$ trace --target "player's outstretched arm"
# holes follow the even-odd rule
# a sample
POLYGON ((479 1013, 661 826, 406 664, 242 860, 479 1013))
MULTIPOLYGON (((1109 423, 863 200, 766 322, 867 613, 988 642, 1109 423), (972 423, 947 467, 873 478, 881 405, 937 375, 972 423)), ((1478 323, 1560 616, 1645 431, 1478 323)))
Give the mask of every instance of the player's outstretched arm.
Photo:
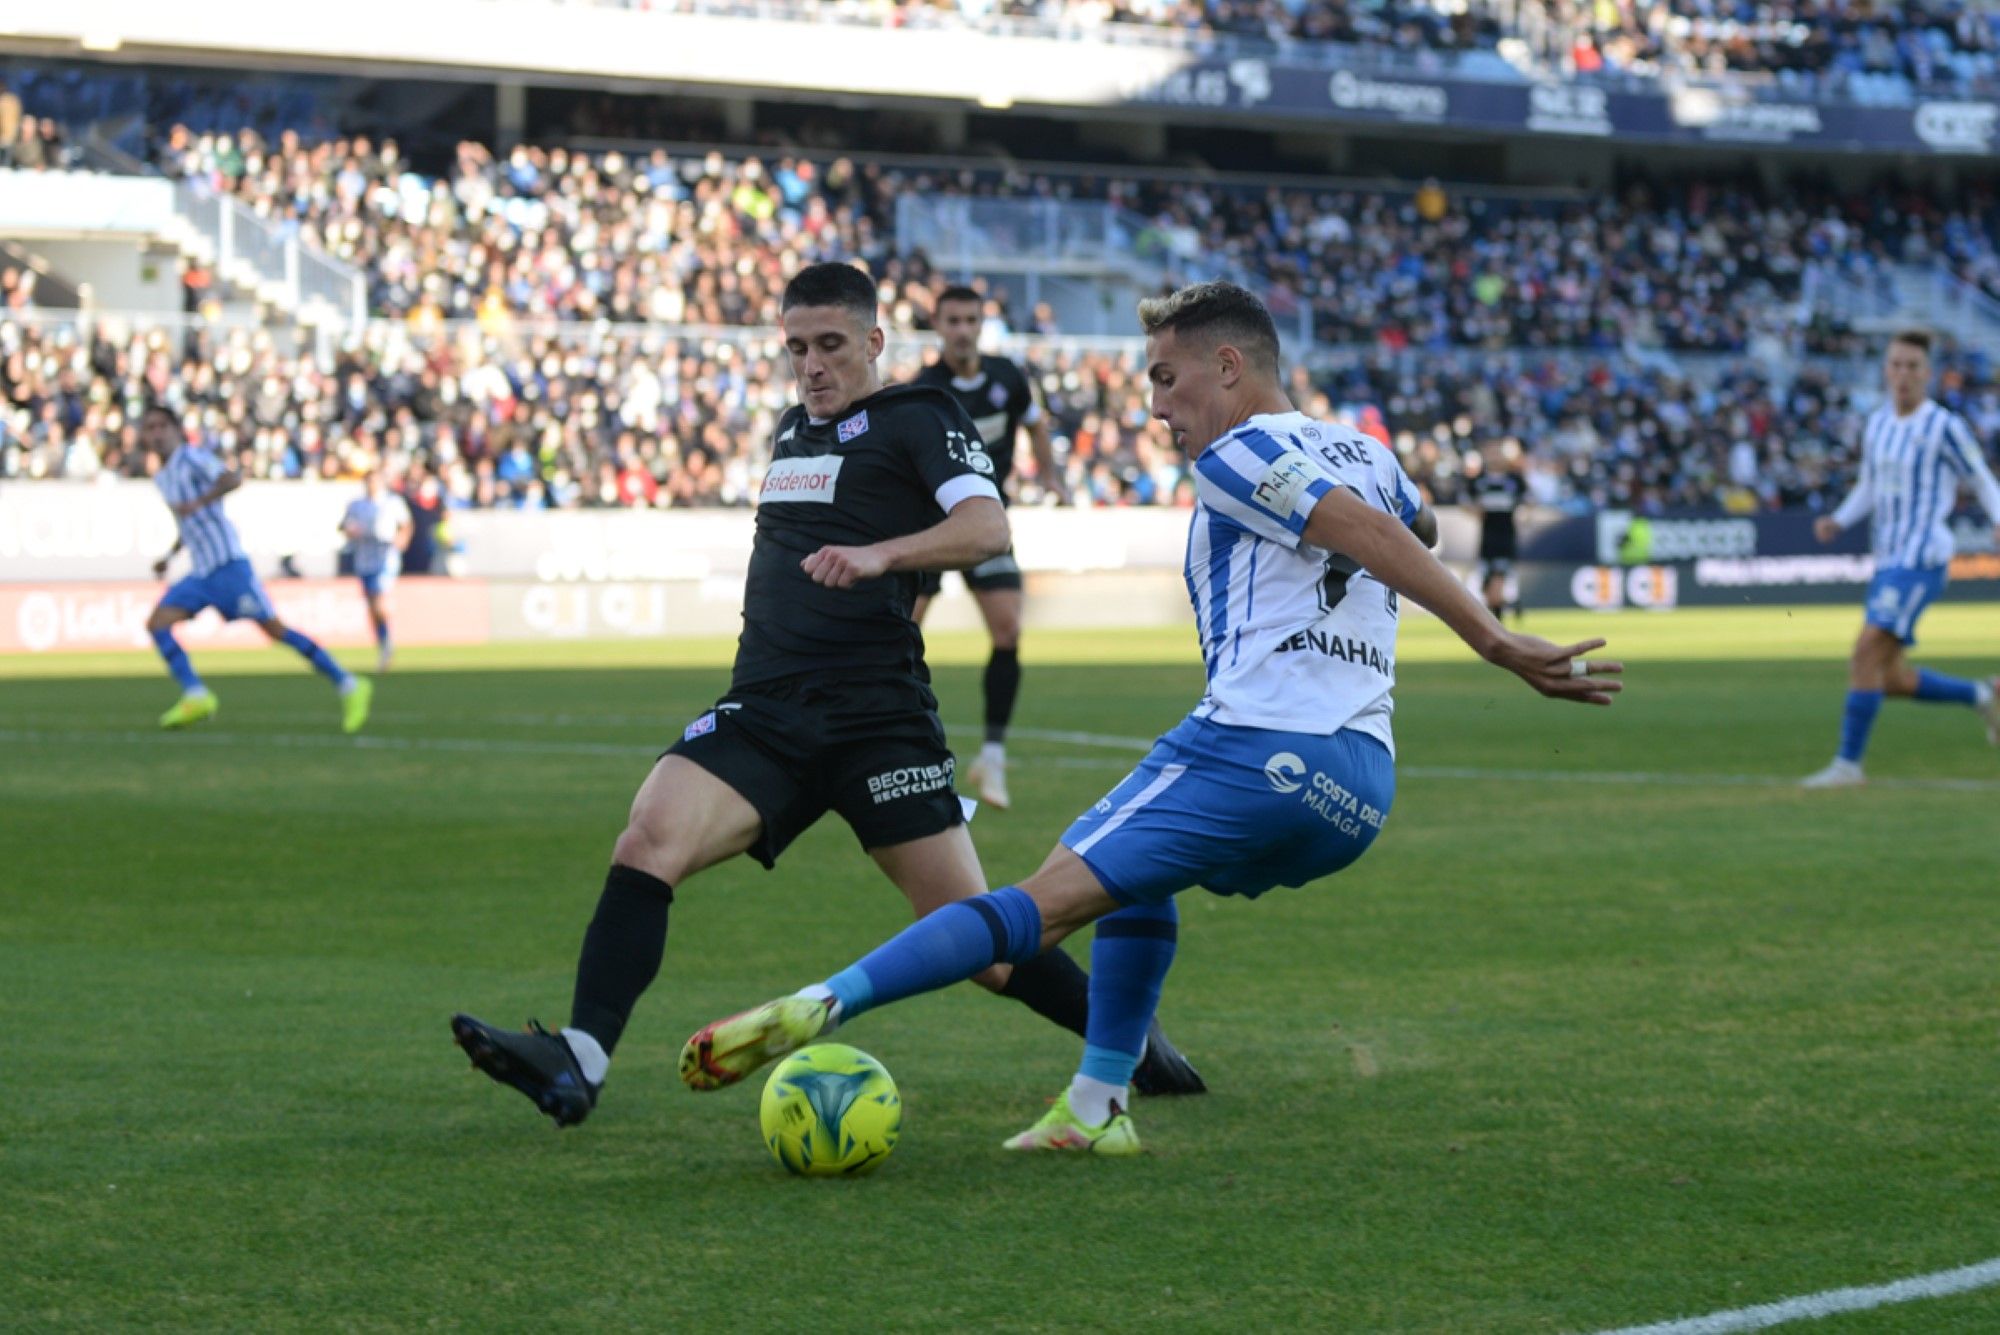
POLYGON ((1438 615, 1456 634, 1485 659, 1516 674, 1544 696, 1606 706, 1623 685, 1613 678, 1622 672, 1622 663, 1582 657, 1605 643, 1601 638, 1563 647, 1540 638, 1507 631, 1398 519, 1367 504, 1353 491, 1339 487, 1323 497, 1313 508, 1302 536, 1308 543, 1349 556, 1387 586, 1438 615))
POLYGON ((166 553, 153 564, 152 568, 156 577, 164 578, 173 556, 182 550, 183 540, 177 536, 174 544, 166 553))
POLYGON ((939 524, 913 534, 862 547, 825 546, 804 559, 800 565, 816 583, 841 589, 895 571, 958 569, 970 567, 1008 550, 1011 534, 1004 508, 996 498, 976 496, 959 501, 939 524))

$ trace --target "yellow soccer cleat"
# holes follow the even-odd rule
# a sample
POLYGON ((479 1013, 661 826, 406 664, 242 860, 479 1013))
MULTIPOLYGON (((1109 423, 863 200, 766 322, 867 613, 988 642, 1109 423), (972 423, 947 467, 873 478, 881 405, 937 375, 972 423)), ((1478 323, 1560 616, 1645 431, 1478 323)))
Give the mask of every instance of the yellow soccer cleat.
POLYGON ((740 1014, 704 1026, 687 1041, 681 1053, 679 1068, 683 1082, 696 1091, 707 1091, 736 1083, 768 1062, 800 1048, 827 1031, 831 1001, 794 995, 768 1002, 740 1014))
POLYGON ((352 689, 341 697, 343 715, 342 724, 343 732, 351 735, 359 732, 365 724, 369 715, 374 687, 372 680, 366 677, 355 677, 352 689))
POLYGON ((1019 1151, 1053 1150, 1082 1152, 1110 1157, 1128 1157, 1140 1154, 1142 1147, 1131 1117, 1114 1101, 1111 1106, 1111 1114, 1103 1124, 1093 1127, 1082 1123, 1071 1109, 1066 1089, 1040 1120, 1027 1130, 1004 1142, 1005 1149, 1019 1151))
POLYGON ((160 719, 160 727, 167 730, 184 729, 212 718, 219 711, 219 702, 213 694, 205 691, 185 693, 160 719))

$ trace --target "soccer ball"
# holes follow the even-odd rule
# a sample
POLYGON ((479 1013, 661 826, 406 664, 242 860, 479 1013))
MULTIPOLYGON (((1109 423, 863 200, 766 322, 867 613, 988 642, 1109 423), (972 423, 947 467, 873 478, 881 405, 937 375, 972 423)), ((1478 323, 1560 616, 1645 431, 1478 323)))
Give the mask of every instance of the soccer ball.
POLYGON ((891 1075, 874 1057, 845 1044, 823 1043, 805 1047, 781 1061, 767 1080, 760 1101, 760 1120, 765 1141, 772 1154, 790 1173, 812 1177, 868 1174, 880 1165, 897 1143, 902 1117, 900 1097, 891 1075))

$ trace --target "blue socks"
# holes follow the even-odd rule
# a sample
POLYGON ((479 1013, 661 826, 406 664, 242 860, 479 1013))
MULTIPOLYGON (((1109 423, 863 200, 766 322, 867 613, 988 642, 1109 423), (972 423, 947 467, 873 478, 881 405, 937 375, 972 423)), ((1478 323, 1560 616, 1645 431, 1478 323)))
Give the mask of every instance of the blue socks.
POLYGON ((197 692, 205 689, 203 682, 193 668, 188 657, 179 644, 171 628, 165 628, 151 632, 153 642, 171 674, 185 693, 197 692))
POLYGON ((1924 668, 1918 670, 1918 680, 1913 699, 1924 702, 1955 703, 1970 706, 1978 704, 1978 689, 1973 681, 1952 677, 1924 668))
POLYGON ((1041 952, 1042 918, 1033 900, 1019 888, 1011 886, 948 905, 919 920, 852 966, 829 978, 825 985, 840 1004, 843 1023, 871 1008, 962 981, 997 962, 1022 963, 1041 952))
POLYGON ((1869 735, 1885 694, 1879 690, 1851 690, 1847 696, 1838 756, 1844 760, 1859 763, 1867 747, 1869 735))
POLYGON ((1120 1088, 1127 1086, 1138 1063, 1177 946, 1178 912, 1172 899, 1160 905, 1133 905, 1100 919, 1092 946, 1090 996, 1085 1052, 1078 1074, 1120 1088))
POLYGON ((344 691, 352 681, 351 676, 317 643, 299 631, 288 628, 282 637, 283 642, 309 661, 315 669, 344 691))
POLYGON ((390 645, 390 627, 386 618, 374 622, 375 639, 379 650, 387 650, 390 645))

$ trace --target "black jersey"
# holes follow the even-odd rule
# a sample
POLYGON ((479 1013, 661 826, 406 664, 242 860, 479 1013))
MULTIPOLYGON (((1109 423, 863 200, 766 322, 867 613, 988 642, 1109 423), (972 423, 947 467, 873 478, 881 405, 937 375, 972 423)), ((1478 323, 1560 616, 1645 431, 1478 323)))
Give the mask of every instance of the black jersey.
POLYGON ((981 355, 979 374, 969 379, 958 378, 942 360, 924 367, 911 383, 940 389, 950 394, 973 421, 995 468, 994 483, 1003 489, 1012 472, 1019 427, 1039 421, 1039 408, 1029 381, 1020 366, 1005 357, 981 355))
POLYGON ((1512 560, 1516 553, 1515 511, 1524 500, 1526 489, 1524 480, 1517 473, 1487 471, 1470 480, 1467 498, 1483 511, 1480 551, 1480 560, 1512 560))
POLYGON ((894 573, 839 590, 817 584, 801 568, 800 561, 826 545, 862 546, 932 528, 952 505, 969 496, 995 496, 993 467, 972 425, 952 397, 927 387, 895 385, 858 400, 835 418, 816 423, 796 404, 780 418, 759 499, 732 688, 807 674, 899 674, 928 681, 922 638, 910 616, 917 580, 916 573, 894 573))

